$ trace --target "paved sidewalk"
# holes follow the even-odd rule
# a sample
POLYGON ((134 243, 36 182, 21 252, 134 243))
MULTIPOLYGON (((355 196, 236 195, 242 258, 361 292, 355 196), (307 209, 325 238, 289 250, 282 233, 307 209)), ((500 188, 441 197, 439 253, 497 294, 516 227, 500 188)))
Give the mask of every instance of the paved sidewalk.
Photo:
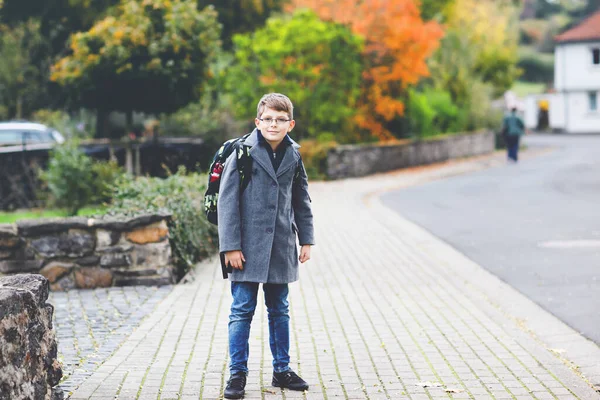
MULTIPOLYGON (((325 399, 334 398, 357 399, 600 399, 600 395, 575 371, 531 334, 519 310, 528 310, 545 318, 548 329, 557 329, 561 324, 519 294, 439 240, 381 205, 376 194, 381 191, 495 165, 503 160, 503 156, 450 163, 443 168, 427 168, 401 173, 310 185, 315 214, 317 246, 313 248, 312 260, 301 266, 301 280, 290 286, 292 367, 312 385, 304 394, 270 387, 271 365, 265 307, 257 308, 251 335, 247 399, 325 399), (510 310, 510 305, 518 306, 518 310, 510 310)), ((227 320, 231 296, 215 259, 199 265, 194 283, 176 286, 112 356, 73 393, 72 399, 220 399, 227 376, 227 320)))
POLYGON ((50 292, 49 303, 54 306, 53 324, 57 334, 59 357, 63 370, 63 377, 58 388, 67 394, 76 388, 92 374, 98 366, 106 360, 133 331, 144 317, 153 311, 157 304, 161 302, 172 289, 172 285, 159 287, 123 287, 101 288, 90 290, 72 290, 64 292, 50 292))

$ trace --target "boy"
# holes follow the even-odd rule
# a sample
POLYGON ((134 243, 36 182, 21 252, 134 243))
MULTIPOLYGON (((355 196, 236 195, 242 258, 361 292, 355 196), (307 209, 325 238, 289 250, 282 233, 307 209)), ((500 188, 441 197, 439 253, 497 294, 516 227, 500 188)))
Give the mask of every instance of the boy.
POLYGON ((251 322, 257 302, 258 287, 261 282, 268 312, 270 345, 273 358, 273 386, 295 390, 307 390, 309 385, 289 368, 289 330, 288 283, 298 280, 298 260, 303 263, 310 259, 311 247, 314 243, 313 234, 313 219, 308 192, 307 176, 298 151, 299 145, 287 135, 294 127, 293 106, 289 98, 281 94, 271 93, 262 97, 257 108, 256 128, 244 142, 252 159, 252 176, 246 189, 240 195, 240 177, 237 167, 237 152, 233 152, 225 163, 220 185, 220 193, 217 206, 219 218, 218 224, 220 252, 224 254, 225 265, 231 266, 230 280, 233 299, 229 321, 230 378, 224 393, 225 398, 238 399, 244 397, 249 349, 248 342, 251 322), (296 245, 296 233, 301 247, 299 257, 296 245))

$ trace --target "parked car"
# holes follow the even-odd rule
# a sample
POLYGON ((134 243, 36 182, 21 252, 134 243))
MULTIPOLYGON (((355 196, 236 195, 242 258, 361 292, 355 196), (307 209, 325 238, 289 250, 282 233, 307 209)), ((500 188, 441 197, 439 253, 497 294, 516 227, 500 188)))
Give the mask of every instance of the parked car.
POLYGON ((66 140, 61 133, 54 129, 42 124, 22 121, 10 121, 8 122, 0 122, 0 146, 22 145, 23 143, 28 144, 49 144, 62 143, 66 140))

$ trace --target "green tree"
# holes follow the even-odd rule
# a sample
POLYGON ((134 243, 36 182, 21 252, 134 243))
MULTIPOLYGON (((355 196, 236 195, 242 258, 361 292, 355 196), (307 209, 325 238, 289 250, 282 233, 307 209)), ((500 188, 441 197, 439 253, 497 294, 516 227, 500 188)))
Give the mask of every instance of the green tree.
POLYGON ((218 13, 218 19, 222 26, 222 39, 224 48, 230 49, 232 45, 232 38, 234 34, 238 34, 252 32, 263 26, 266 20, 275 12, 281 12, 284 4, 287 0, 198 0, 198 8, 202 9, 209 5, 213 6, 218 13))
MULTIPOLYGON (((53 66, 51 78, 68 88, 73 96, 77 96, 81 105, 98 110, 98 120, 101 125, 104 115, 110 111, 121 111, 128 114, 130 124, 133 110, 151 113, 171 113, 200 97, 203 83, 208 79, 208 64, 219 49, 219 28, 216 12, 211 8, 199 11, 194 0, 124 0, 105 18, 99 21, 88 31, 72 35, 70 47, 72 54, 61 59, 53 66)), ((95 132, 100 136, 105 132, 100 124, 95 132)))
POLYGON ((32 61, 33 53, 36 47, 42 43, 42 39, 39 33, 39 23, 33 19, 11 27, 4 25, 0 25, 0 118, 22 118, 29 115, 35 107, 39 89, 38 84, 42 73, 32 61))
POLYGON ((445 9, 456 0, 421 0, 420 3, 421 15, 424 20, 429 20, 442 17, 445 9))
POLYGON ((117 4, 119 0, 45 0, 41 2, 37 0, 4 0, 4 5, 0 13, 0 20, 7 24, 13 24, 23 22, 36 17, 40 22, 40 34, 51 43, 51 54, 56 55, 65 50, 69 36, 73 33, 89 29, 95 21, 103 16, 109 8, 117 4))
POLYGON ((493 86, 495 95, 498 96, 510 88, 520 73, 517 67, 518 55, 517 51, 518 47, 517 10, 511 0, 455 0, 454 4, 447 8, 446 19, 447 33, 453 32, 460 37, 473 52, 473 69, 472 73, 493 86))
POLYGON ((265 27, 252 34, 234 35, 235 61, 226 74, 226 88, 231 94, 234 108, 240 117, 250 119, 255 117, 256 103, 262 94, 274 91, 285 93, 295 104, 294 116, 298 121, 295 131, 295 137, 306 138, 334 132, 342 137, 353 134, 352 118, 356 110, 356 102, 360 93, 360 82, 363 69, 362 50, 362 40, 342 25, 322 21, 311 11, 298 11, 292 16, 269 19, 265 27))

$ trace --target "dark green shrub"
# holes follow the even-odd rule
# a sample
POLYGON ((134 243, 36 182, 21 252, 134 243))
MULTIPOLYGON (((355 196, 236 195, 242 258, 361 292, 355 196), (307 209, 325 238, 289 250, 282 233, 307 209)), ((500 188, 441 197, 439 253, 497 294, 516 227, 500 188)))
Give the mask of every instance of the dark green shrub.
POLYGON ((111 161, 103 162, 97 161, 92 163, 92 173, 94 178, 93 183, 93 195, 91 200, 93 204, 102 204, 110 202, 115 189, 115 185, 124 174, 123 170, 116 161, 111 161))
POLYGON ((55 147, 51 152, 47 170, 40 173, 40 177, 47 186, 51 194, 51 204, 60 207, 65 207, 69 215, 76 215, 78 210, 91 202, 94 194, 94 187, 92 165, 92 160, 81 151, 80 151, 75 142, 68 142, 60 146, 55 147))
POLYGON ((40 171, 40 178, 50 192, 49 196, 39 195, 47 198, 48 206, 66 208, 68 215, 76 215, 79 210, 88 205, 109 202, 111 198, 115 183, 123 173, 122 169, 114 162, 94 161, 80 150, 76 141, 69 141, 64 144, 55 148, 51 151, 47 171, 40 171))
POLYGON ((215 252, 218 247, 216 227, 208 222, 203 211, 203 196, 206 185, 206 175, 193 173, 188 175, 186 169, 182 167, 176 173, 164 179, 158 178, 126 176, 118 182, 112 203, 105 214, 109 215, 132 216, 148 213, 165 212, 172 214, 172 218, 169 224, 170 242, 178 272, 180 278, 199 260, 215 252))

